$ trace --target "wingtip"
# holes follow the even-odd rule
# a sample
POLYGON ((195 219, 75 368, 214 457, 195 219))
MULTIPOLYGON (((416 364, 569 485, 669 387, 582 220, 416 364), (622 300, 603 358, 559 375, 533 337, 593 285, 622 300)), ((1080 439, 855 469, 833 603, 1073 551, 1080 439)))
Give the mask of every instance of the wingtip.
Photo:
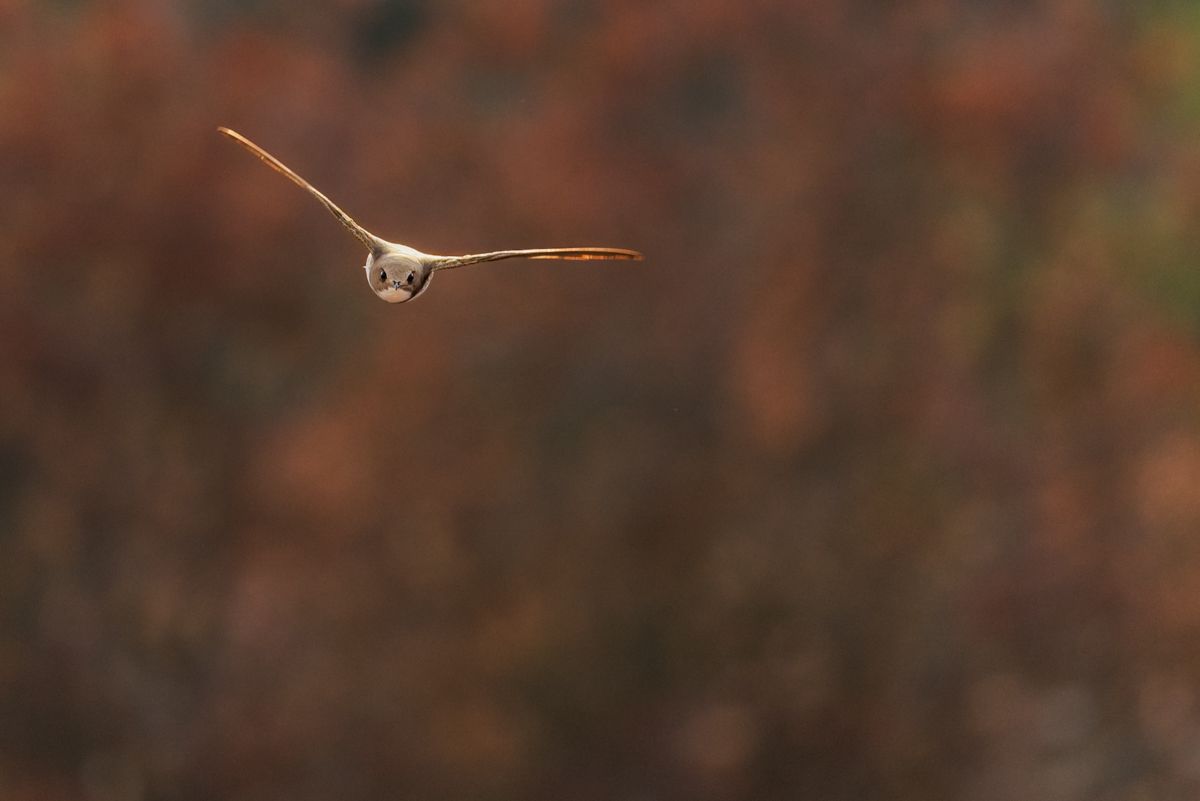
POLYGON ((605 249, 604 255, 597 256, 597 258, 604 259, 624 261, 644 261, 644 256, 641 252, 630 249, 622 248, 605 249))

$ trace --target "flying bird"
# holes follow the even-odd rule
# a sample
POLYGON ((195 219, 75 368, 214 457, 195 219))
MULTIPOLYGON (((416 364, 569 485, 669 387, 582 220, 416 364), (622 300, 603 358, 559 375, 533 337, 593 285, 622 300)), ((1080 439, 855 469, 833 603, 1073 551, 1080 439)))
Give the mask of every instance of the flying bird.
POLYGON ((478 263, 513 258, 583 260, 642 260, 642 253, 620 248, 586 247, 506 250, 457 256, 442 256, 424 253, 406 245, 390 242, 368 232, 321 192, 269 153, 242 135, 228 128, 220 127, 219 132, 237 142, 268 165, 314 196, 368 249, 369 254, 364 266, 368 282, 375 294, 389 303, 401 303, 414 299, 424 292, 434 272, 478 263))

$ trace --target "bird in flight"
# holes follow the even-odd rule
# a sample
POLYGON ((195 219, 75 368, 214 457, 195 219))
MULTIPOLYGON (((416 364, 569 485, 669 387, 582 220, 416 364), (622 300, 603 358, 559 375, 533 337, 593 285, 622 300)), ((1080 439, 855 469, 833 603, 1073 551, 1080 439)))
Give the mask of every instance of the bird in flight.
POLYGON ((586 247, 507 250, 457 256, 443 256, 427 254, 408 246, 387 241, 368 232, 321 192, 273 156, 239 133, 221 126, 217 131, 240 144, 268 165, 311 194, 327 208, 370 251, 364 267, 368 281, 375 294, 389 303, 400 303, 414 299, 426 289, 434 272, 477 263, 513 258, 583 260, 642 260, 642 253, 620 248, 586 247))

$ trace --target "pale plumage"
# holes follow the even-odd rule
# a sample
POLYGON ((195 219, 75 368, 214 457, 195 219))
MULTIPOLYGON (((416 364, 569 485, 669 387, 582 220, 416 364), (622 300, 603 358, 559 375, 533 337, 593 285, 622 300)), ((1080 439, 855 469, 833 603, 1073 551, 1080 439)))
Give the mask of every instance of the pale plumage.
POLYGON ((636 251, 618 248, 588 247, 506 250, 459 256, 442 256, 424 253, 413 248, 384 240, 368 232, 321 192, 273 156, 237 132, 221 127, 219 132, 236 141, 271 167, 314 196, 357 238, 367 247, 369 254, 365 266, 368 281, 375 293, 386 302, 398 303, 414 299, 425 290, 434 271, 459 267, 476 263, 513 258, 579 260, 642 260, 642 254, 636 251))

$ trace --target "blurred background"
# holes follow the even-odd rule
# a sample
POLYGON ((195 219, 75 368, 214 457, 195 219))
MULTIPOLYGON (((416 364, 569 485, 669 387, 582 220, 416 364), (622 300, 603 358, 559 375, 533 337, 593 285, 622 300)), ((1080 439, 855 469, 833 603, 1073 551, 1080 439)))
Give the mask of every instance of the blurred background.
POLYGON ((1192 2, 728 0, 646 3, 629 0, 343 0, 331 3, 0 0, 0 799, 107 801, 245 799, 1192 799, 1200 790, 1200 9, 1192 2), (361 247, 318 204, 214 131, 221 124, 243 131, 314 182, 375 233, 435 253, 592 243, 643 249, 642 265, 505 262, 441 274, 418 303, 388 307, 367 288, 361 247))

